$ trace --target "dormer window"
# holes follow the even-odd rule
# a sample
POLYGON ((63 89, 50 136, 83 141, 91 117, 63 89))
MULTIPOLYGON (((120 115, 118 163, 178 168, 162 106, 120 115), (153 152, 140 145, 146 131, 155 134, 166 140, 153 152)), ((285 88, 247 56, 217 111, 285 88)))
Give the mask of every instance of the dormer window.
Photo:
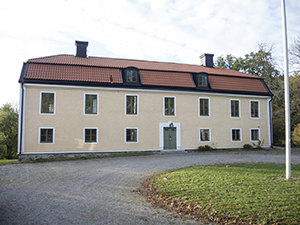
POLYGON ((192 74, 193 79, 197 89, 206 90, 211 89, 209 81, 209 75, 206 73, 201 72, 201 73, 196 74, 192 74))
POLYGON ((141 84, 140 74, 138 69, 136 68, 128 67, 130 68, 127 68, 122 71, 124 84, 127 85, 140 86, 141 84))
POLYGON ((207 77, 206 75, 198 75, 198 86, 201 87, 207 87, 208 86, 207 77))
POLYGON ((137 82, 138 80, 138 75, 137 71, 133 70, 127 70, 126 73, 126 82, 137 82))

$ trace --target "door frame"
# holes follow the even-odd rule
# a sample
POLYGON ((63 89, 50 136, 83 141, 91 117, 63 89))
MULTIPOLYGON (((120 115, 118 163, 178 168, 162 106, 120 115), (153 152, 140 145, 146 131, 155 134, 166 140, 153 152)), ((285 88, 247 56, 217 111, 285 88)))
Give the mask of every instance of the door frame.
POLYGON ((180 123, 174 123, 171 121, 167 122, 169 123, 159 123, 159 142, 160 150, 164 150, 164 127, 170 127, 172 123, 174 128, 175 126, 176 128, 176 148, 177 150, 181 149, 181 131, 180 127, 181 127, 180 123))

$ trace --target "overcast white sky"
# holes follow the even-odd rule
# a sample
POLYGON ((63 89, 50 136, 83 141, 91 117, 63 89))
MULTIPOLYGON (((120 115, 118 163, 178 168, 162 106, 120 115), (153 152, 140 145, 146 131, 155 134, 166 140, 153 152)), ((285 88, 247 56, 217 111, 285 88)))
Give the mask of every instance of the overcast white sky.
MULTIPOLYGON (((8 102, 19 102, 19 86, 18 81, 23 63, 31 58, 62 54, 75 54, 75 40, 89 41, 88 56, 112 57, 197 64, 201 63, 199 57, 203 53, 215 53, 214 59, 221 55, 232 54, 239 57, 258 50, 258 43, 264 42, 275 45, 275 55, 278 60, 282 59, 282 31, 281 0, 157 0, 25 0, 0 0, 0 58, 0 106, 8 102)), ((286 0, 289 43, 300 33, 300 0, 286 0)))

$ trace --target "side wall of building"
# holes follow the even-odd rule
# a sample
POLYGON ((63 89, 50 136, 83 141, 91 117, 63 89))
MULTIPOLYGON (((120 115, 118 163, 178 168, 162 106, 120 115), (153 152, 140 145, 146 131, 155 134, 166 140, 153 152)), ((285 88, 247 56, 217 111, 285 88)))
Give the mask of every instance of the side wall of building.
POLYGON ((194 149, 201 145, 208 145, 214 148, 236 148, 241 147, 245 144, 251 144, 251 129, 258 129, 263 146, 271 146, 270 138, 269 97, 213 94, 190 92, 169 92, 165 91, 101 88, 68 87, 52 86, 24 85, 25 89, 24 119, 23 124, 22 153, 84 152, 91 152, 115 150, 151 150, 164 148, 163 128, 168 126, 172 123, 177 129, 176 149, 194 149), (41 92, 55 93, 55 114, 40 114, 41 92), (98 115, 85 115, 84 108, 84 94, 98 94, 98 115), (138 115, 126 115, 126 95, 136 95, 138 99, 138 115), (164 116, 164 101, 164 97, 175 97, 175 116, 164 116), (53 143, 40 143, 40 128, 54 128, 54 138, 53 143), (97 128, 97 143, 84 143, 84 128, 97 128), (199 116, 199 98, 209 99, 209 116, 199 116), (240 100, 240 118, 231 118, 230 106, 230 100, 240 100), (132 128, 137 129, 137 142, 130 143, 126 142, 126 128, 132 128), (250 101, 259 101, 259 118, 250 118, 250 101), (210 140, 206 142, 200 142, 200 129, 210 129, 210 140), (241 141, 232 141, 232 128, 240 129, 241 141))

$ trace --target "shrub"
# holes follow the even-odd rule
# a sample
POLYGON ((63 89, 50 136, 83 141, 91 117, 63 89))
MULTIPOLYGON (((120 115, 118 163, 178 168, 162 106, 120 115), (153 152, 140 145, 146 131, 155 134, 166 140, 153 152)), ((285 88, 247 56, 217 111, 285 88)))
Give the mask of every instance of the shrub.
POLYGON ((264 143, 264 139, 263 141, 259 140, 257 144, 253 143, 252 143, 255 148, 256 145, 256 149, 262 149, 261 145, 264 143))
POLYGON ((253 149, 252 145, 248 144, 244 144, 243 147, 244 149, 248 150, 252 150, 253 149))
POLYGON ((300 147, 300 123, 296 125, 295 128, 292 133, 292 142, 295 147, 300 147))
POLYGON ((210 151, 212 148, 208 145, 204 145, 206 146, 199 146, 198 149, 200 151, 210 151))

